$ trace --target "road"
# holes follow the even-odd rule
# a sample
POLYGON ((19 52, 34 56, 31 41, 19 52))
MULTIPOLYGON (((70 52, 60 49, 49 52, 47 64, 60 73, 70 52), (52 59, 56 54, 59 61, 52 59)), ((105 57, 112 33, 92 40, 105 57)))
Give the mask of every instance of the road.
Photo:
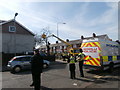
MULTIPOLYGON (((67 88, 71 89, 70 88, 74 89, 85 88, 117 88, 120 86, 120 72, 119 68, 114 69, 114 71, 113 73, 109 73, 106 71, 102 72, 96 71, 91 71, 91 73, 88 69, 84 69, 85 77, 86 78, 83 78, 79 77, 79 73, 78 64, 76 64, 77 68, 76 69, 76 79, 74 80, 69 78, 68 64, 64 63, 65 62, 55 61, 57 62, 52 62, 52 63, 49 68, 45 69, 44 70, 42 74, 42 88, 45 89, 60 89, 67 88)), ((33 90, 33 87, 29 87, 32 81, 31 77, 31 73, 30 70, 28 70, 16 74, 12 74, 8 71, 2 72, 2 88, 9 88, 10 90, 14 90, 15 87, 15 90, 18 88, 25 89, 33 90)))

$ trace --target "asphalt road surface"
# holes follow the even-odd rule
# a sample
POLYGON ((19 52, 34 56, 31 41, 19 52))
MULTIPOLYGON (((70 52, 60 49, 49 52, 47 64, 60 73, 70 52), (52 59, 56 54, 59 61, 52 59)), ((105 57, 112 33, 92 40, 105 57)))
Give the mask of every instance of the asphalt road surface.
MULTIPOLYGON (((70 90, 83 88, 87 90, 87 88, 96 88, 100 89, 105 88, 109 88, 109 90, 118 89, 120 85, 120 72, 119 68, 115 68, 113 72, 111 73, 110 73, 106 71, 102 72, 98 71, 89 71, 89 69, 84 69, 85 77, 85 78, 80 77, 79 74, 78 64, 75 65, 77 66, 76 73, 76 79, 70 79, 69 74, 68 68, 68 64, 63 62, 57 61, 56 62, 52 62, 49 68, 43 70, 45 71, 42 74, 42 86, 43 90, 50 89, 50 90, 55 89, 66 89, 70 90)), ((21 73, 12 74, 8 71, 2 72, 2 88, 5 88, 2 90, 9 90, 7 89, 13 90, 22 89, 29 90, 33 90, 33 87, 28 86, 32 83, 32 79, 30 70, 26 70, 26 71, 19 72, 21 73)))

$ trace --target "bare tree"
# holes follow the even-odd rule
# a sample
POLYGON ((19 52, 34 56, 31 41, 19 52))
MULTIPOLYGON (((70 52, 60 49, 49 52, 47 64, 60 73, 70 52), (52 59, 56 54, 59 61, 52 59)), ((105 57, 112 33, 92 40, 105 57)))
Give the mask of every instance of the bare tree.
POLYGON ((42 36, 38 34, 35 34, 34 39, 35 39, 35 43, 36 47, 38 45, 43 45, 44 44, 44 40, 40 37, 42 36))
POLYGON ((49 47, 50 44, 47 37, 52 33, 49 31, 49 27, 43 29, 43 33, 42 36, 44 34, 46 38, 43 38, 45 42, 47 50, 47 55, 50 55, 50 45, 49 47))
POLYGON ((49 51, 50 47, 49 49, 50 42, 49 44, 48 38, 42 38, 43 33, 45 36, 46 34, 46 37, 50 35, 51 34, 49 28, 50 27, 47 27, 42 29, 40 34, 36 34, 35 37, 35 47, 40 47, 42 45, 46 45, 48 53, 49 51))

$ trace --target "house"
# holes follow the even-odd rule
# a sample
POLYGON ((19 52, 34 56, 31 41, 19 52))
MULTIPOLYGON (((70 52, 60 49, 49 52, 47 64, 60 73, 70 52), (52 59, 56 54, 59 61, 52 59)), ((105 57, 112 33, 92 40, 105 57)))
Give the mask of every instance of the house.
POLYGON ((0 48, 1 46, 0 51, 0 52, 7 53, 12 53, 10 54, 15 53, 22 53, 24 52, 33 50, 34 44, 35 44, 34 39, 34 34, 24 26, 18 22, 13 20, 6 21, 0 20, 0 42, 2 42, 2 44, 0 44, 0 48))

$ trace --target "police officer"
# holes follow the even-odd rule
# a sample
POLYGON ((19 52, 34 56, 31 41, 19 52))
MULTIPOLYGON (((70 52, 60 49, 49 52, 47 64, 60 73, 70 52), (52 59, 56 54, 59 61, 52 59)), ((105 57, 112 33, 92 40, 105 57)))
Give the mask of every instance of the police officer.
POLYGON ((62 55, 63 61, 67 61, 65 60, 68 59, 68 55, 67 52, 63 52, 62 55))
POLYGON ((69 65, 70 77, 71 79, 75 79, 75 67, 76 69, 75 64, 76 60, 75 56, 72 55, 74 54, 71 54, 69 59, 68 60, 69 65))
POLYGON ((84 77, 83 69, 83 65, 85 54, 84 54, 82 49, 80 49, 80 53, 78 55, 77 59, 79 63, 80 76, 83 77, 84 77))
POLYGON ((43 67, 43 60, 42 55, 41 57, 38 49, 35 49, 34 52, 34 54, 32 58, 31 59, 31 67, 32 75, 33 83, 29 86, 34 86, 35 90, 40 90, 41 82, 41 75, 43 67))

